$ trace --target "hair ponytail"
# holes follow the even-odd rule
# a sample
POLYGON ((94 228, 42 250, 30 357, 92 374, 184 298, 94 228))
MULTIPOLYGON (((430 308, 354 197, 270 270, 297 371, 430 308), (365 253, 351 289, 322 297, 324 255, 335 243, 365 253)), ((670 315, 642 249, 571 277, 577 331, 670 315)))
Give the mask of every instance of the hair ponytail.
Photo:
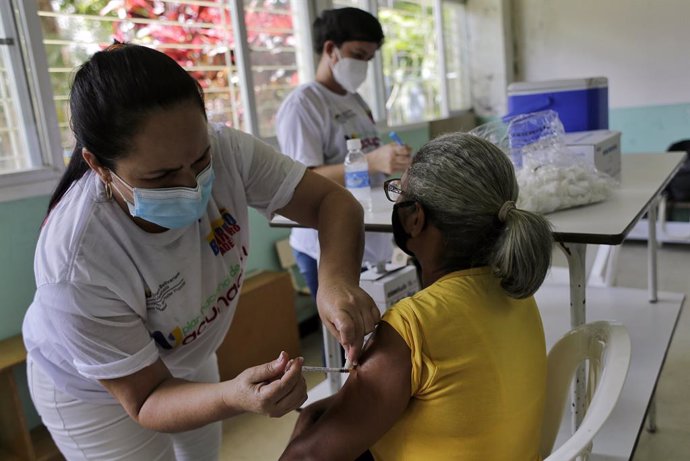
POLYGON ((69 189, 74 182, 78 180, 89 170, 89 166, 83 158, 82 153, 83 148, 78 142, 73 151, 69 162, 65 171, 59 181, 51 197, 49 202, 47 214, 49 214, 62 197, 69 189))
POLYGON ((407 172, 406 195, 422 203, 429 212, 431 222, 441 231, 445 242, 443 265, 449 270, 489 265, 501 280, 501 285, 511 297, 522 298, 532 295, 543 281, 550 265, 553 241, 549 222, 541 216, 514 207, 519 191, 513 166, 506 154, 493 144, 475 136, 464 133, 451 133, 433 139, 420 148, 407 172))
POLYGON ((489 264, 501 281, 501 286, 512 298, 524 298, 533 295, 543 282, 551 263, 551 259, 553 240, 550 223, 544 217, 528 211, 514 208, 506 212, 505 226, 501 235, 498 239, 491 255, 489 264))

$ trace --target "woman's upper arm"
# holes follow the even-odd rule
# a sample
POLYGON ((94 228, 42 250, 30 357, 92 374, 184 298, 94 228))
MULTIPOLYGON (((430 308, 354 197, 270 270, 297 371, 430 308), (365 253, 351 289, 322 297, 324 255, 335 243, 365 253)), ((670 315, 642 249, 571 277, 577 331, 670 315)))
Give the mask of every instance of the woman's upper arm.
POLYGON ((286 452, 288 460, 292 449, 296 455, 294 459, 304 455, 307 459, 352 460, 370 447, 390 429, 400 417, 409 403, 411 392, 411 368, 410 349, 400 335, 386 322, 381 321, 369 348, 364 352, 360 364, 350 376, 343 388, 336 395, 332 405, 316 423, 292 441, 286 452))
POLYGON ((171 376, 170 372, 160 358, 156 362, 130 375, 118 378, 98 380, 108 392, 115 397, 134 421, 138 421, 139 412, 147 399, 155 390, 162 383, 171 376))
POLYGON ((343 207, 347 207, 348 199, 352 202, 352 197, 344 188, 314 172, 306 170, 301 180, 295 189, 291 200, 277 212, 282 215, 305 226, 316 228, 318 223, 319 208, 323 199, 330 194, 336 194, 341 197, 337 199, 339 204, 343 207))

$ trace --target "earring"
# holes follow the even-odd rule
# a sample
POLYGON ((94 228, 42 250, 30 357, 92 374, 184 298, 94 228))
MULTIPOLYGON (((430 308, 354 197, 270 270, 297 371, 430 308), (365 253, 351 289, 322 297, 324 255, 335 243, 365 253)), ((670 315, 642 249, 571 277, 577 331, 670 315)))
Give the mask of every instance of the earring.
POLYGON ((110 181, 106 182, 104 183, 105 193, 108 200, 111 200, 113 196, 112 186, 110 181))

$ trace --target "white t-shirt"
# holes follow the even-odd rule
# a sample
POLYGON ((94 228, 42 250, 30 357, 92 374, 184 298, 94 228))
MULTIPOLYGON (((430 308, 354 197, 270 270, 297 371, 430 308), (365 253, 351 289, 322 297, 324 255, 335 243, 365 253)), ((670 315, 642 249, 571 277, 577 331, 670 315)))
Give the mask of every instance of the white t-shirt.
MULTIPOLYGON (((325 165, 342 164, 347 154, 346 141, 351 138, 360 138, 362 143, 362 151, 366 153, 380 147, 381 143, 370 109, 358 93, 349 93, 340 95, 329 90, 318 82, 310 82, 297 88, 285 99, 276 115, 276 132, 281 152, 303 163, 308 167, 315 167, 325 165)), ((392 236, 387 233, 366 233, 364 261, 373 263, 390 260, 392 253, 392 236)), ((293 248, 318 260, 319 256, 319 247, 317 231, 310 229, 295 228, 291 232, 290 243, 293 248)), ((381 187, 385 178, 384 174, 369 175, 372 188, 381 187)))
POLYGON ((269 216, 288 203, 305 170, 303 165, 275 152, 273 148, 249 135, 222 125, 209 125, 209 132, 215 179, 206 214, 191 226, 158 233, 148 233, 138 227, 113 200, 107 200, 101 180, 91 171, 74 184, 51 212, 41 231, 35 257, 36 294, 24 320, 23 335, 29 355, 54 381, 58 388, 78 398, 98 403, 117 403, 96 380, 127 376, 153 363, 160 357, 175 377, 188 378, 221 344, 234 315, 249 250, 248 205, 269 216))

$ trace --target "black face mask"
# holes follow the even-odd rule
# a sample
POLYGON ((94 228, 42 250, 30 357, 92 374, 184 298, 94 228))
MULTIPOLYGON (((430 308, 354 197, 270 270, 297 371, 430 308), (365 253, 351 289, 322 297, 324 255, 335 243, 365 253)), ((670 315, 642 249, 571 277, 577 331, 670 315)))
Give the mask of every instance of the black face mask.
POLYGON ((394 204, 391 218, 394 240, 397 246, 405 253, 410 256, 415 256, 407 247, 407 242, 410 236, 404 229, 398 213, 398 208, 409 206, 415 203, 411 201, 409 202, 403 202, 394 204))

